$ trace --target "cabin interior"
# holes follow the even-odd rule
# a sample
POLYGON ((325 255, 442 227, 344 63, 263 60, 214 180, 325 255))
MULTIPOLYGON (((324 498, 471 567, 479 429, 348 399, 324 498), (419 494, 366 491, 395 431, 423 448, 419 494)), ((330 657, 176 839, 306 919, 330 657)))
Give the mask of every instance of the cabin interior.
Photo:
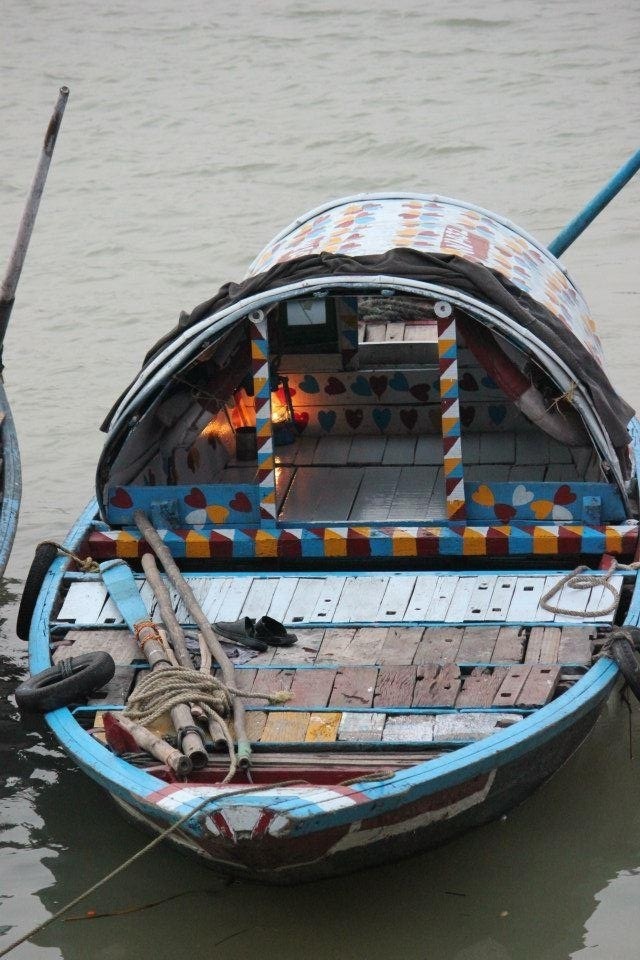
MULTIPOLYGON (((458 308, 447 320, 436 313, 451 308, 447 302, 386 291, 371 294, 320 296, 282 301, 232 326, 175 376, 129 434, 111 465, 103 493, 103 511, 110 524, 128 526, 134 508, 141 505, 161 527, 224 528, 274 524, 281 527, 360 525, 383 528, 464 521, 477 524, 542 523, 616 523, 627 518, 625 506, 587 432, 573 447, 557 441, 527 419, 466 346, 459 322, 479 323, 458 308), (442 326, 455 319, 452 367, 443 362, 442 326), (446 478, 463 480, 456 493, 446 478)), ((539 388, 547 403, 561 415, 577 416, 535 358, 493 333, 514 364, 539 388)))

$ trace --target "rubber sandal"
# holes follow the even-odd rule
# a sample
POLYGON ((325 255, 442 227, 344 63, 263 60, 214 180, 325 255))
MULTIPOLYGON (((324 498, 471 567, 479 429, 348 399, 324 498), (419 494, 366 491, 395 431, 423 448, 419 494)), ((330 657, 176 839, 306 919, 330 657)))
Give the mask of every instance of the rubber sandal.
POLYGON ((224 638, 259 651, 264 652, 269 645, 278 646, 289 646, 296 642, 297 638, 295 634, 288 633, 282 624, 270 617, 265 616, 257 620, 249 617, 245 617, 233 622, 217 622, 213 624, 214 629, 224 638))

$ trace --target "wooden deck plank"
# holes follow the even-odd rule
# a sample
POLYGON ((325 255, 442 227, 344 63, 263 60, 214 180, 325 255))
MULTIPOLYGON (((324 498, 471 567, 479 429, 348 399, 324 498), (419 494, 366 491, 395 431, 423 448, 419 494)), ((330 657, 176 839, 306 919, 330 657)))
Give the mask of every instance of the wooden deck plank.
MULTIPOLYGON (((251 687, 251 693, 268 696, 284 691, 289 692, 296 673, 295 669, 287 668, 282 669, 262 669, 256 670, 256 674, 251 687)), ((255 701, 256 706, 262 705, 259 701, 255 701)))
POLYGON ((407 466, 401 467, 394 499, 389 510, 387 520, 397 522, 406 521, 429 517, 429 507, 438 474, 438 466, 407 466))
POLYGON ((515 707, 518 701, 519 696, 527 679, 531 669, 531 665, 521 665, 507 668, 507 672, 494 698, 493 705, 497 707, 515 707))
POLYGON ((363 577, 353 576, 347 578, 332 620, 336 623, 347 623, 371 620, 371 611, 377 609, 389 581, 389 576, 369 576, 363 577))
POLYGON ((350 464, 381 464, 383 459, 386 442, 386 437, 383 435, 377 436, 365 435, 359 436, 357 435, 352 438, 347 457, 346 462, 350 464))
POLYGON ((416 666, 410 665, 408 666, 392 666, 384 667, 379 670, 375 687, 373 702, 374 707, 406 707, 412 703, 416 677, 416 666))
POLYGON ((238 619, 246 597, 251 585, 252 577, 235 577, 232 581, 221 602, 216 615, 216 620, 228 622, 232 622, 238 619))
POLYGON ((52 654, 52 663, 57 664, 60 660, 78 656, 82 654, 103 651, 108 652, 112 657, 117 665, 128 665, 136 661, 144 662, 145 658, 134 637, 128 630, 117 629, 117 630, 102 629, 98 631, 72 630, 67 632, 64 643, 56 647, 52 654))
POLYGON ((576 627, 563 627, 558 650, 558 663, 567 664, 591 665, 596 631, 596 628, 575 626, 576 627))
POLYGON ((509 608, 517 582, 517 577, 513 576, 496 576, 495 582, 488 607, 488 620, 503 621, 507 619, 509 608))
POLYGON ((519 626, 512 627, 500 627, 492 657, 492 662, 500 662, 509 661, 522 662, 525 643, 525 638, 524 634, 519 626))
POLYGON ((107 592, 104 584, 98 581, 81 581, 72 583, 59 611, 57 619, 70 623, 96 623, 100 613, 107 600, 107 592))
POLYGON ((261 741, 262 734, 267 721, 267 712, 252 710, 246 712, 246 721, 245 725, 248 740, 253 743, 261 741))
POLYGON ((426 615, 423 619, 436 623, 444 621, 448 610, 457 589, 460 578, 453 575, 444 577, 442 576, 438 577, 434 592, 428 608, 428 618, 426 615))
POLYGON ((415 454, 414 463, 425 465, 442 465, 443 457, 443 449, 441 435, 422 435, 418 437, 415 449, 415 454))
POLYGON ((337 739, 343 741, 381 741, 385 723, 386 715, 381 713, 363 713, 346 713, 342 714, 339 726, 337 739))
POLYGON ((388 436, 382 460, 383 465, 397 465, 399 466, 413 464, 414 462, 416 443, 416 437, 410 436, 388 436))
POLYGON ((313 482, 320 487, 319 494, 313 511, 307 510, 302 519, 312 520, 318 524, 345 521, 349 518, 353 504, 364 475, 364 467, 330 467, 319 471, 312 468, 300 468, 316 474, 313 482), (323 476, 317 476, 320 471, 323 476))
POLYGON ((240 613, 240 617, 249 617, 255 619, 259 619, 266 614, 269 608, 278 583, 277 578, 254 577, 244 602, 240 613))
POLYGON ((319 591, 315 605, 311 613, 311 620, 314 622, 331 622, 339 601, 342 591, 344 588, 346 578, 333 576, 325 579, 319 591))
POLYGON ((297 742, 305 740, 310 717, 309 713, 301 711, 277 711, 268 714, 265 726, 262 731, 260 739, 261 743, 297 742))
POLYGON ((294 594, 298 583, 298 578, 291 576, 278 578, 276 587, 272 596, 267 612, 269 616, 283 623, 294 594))
POLYGON ((434 730, 433 735, 434 741, 476 741, 489 736, 505 726, 510 726, 522 719, 522 715, 512 714, 463 713, 465 714, 442 714, 434 718, 434 730))
MULTIPOLYGON (((385 590, 378 608, 373 618, 378 621, 383 622, 387 621, 394 622, 402 621, 405 617, 408 605, 416 583, 416 578, 409 576, 391 576, 385 590)), ((409 615, 406 619, 414 619, 409 615)))
MULTIPOLYGON (((518 578, 509 608, 507 619, 516 622, 533 622, 536 617, 540 597, 543 593, 545 579, 541 577, 525 577, 518 578)), ((548 619, 552 619, 552 615, 548 614, 548 619)))
POLYGON ((554 663, 558 661, 559 646, 562 633, 562 627, 531 627, 526 648, 525 663, 554 663))
POLYGON ((352 438, 348 436, 324 436, 319 439, 313 457, 313 464, 323 466, 331 466, 343 464, 348 461, 352 438))
POLYGON ((326 630, 318 651, 317 662, 342 662, 346 656, 356 632, 356 628, 339 628, 326 630))
POLYGON ((464 631, 461 627, 433 627, 425 630, 416 651, 413 662, 417 664, 451 662, 456 660, 464 631))
POLYGON ((290 702, 295 706, 322 707, 327 706, 333 688, 336 671, 331 669, 305 669, 296 671, 290 690, 292 698, 290 702))
POLYGON ((503 667, 497 667, 492 670, 478 667, 473 669, 470 675, 466 676, 462 682, 462 686, 455 703, 456 707, 487 707, 491 706, 500 687, 506 676, 507 668, 503 667))
POLYGON ((343 658, 343 662, 349 664, 374 664, 379 662, 381 651, 385 642, 389 628, 364 626, 356 629, 355 633, 350 645, 343 658))
POLYGON ((333 707, 344 706, 357 706, 361 707, 372 706, 378 671, 377 667, 341 667, 336 672, 332 691, 327 706, 333 707))
POLYGON ((390 627, 381 648, 378 661, 382 664, 394 663, 399 664, 411 664, 414 660, 417 648, 424 632, 424 627, 390 627))
POLYGON ((412 705, 424 707, 431 706, 445 707, 454 705, 459 694, 461 683, 460 671, 456 663, 449 662, 440 665, 434 673, 433 665, 427 664, 424 668, 418 667, 416 675, 416 680, 412 705))
POLYGON ((289 606, 286 611, 285 622, 294 625, 298 623, 312 622, 311 617, 319 596, 326 583, 326 577, 319 576, 315 578, 300 578, 297 584, 289 606))
POLYGON ((429 742, 433 741, 434 718, 430 716, 410 715, 396 715, 387 717, 382 735, 382 740, 390 742, 429 742))
POLYGON ((532 708, 542 706, 551 700, 555 692, 560 676, 561 668, 557 665, 532 664, 526 680, 517 698, 515 707, 532 708))
POLYGON ((332 713, 328 712, 318 713, 311 712, 305 738, 306 742, 332 742, 337 739, 338 731, 342 717, 340 712, 332 713))
POLYGON ((496 583, 496 576, 480 576, 475 579, 464 619, 470 621, 482 621, 493 618, 488 615, 488 611, 496 583))
POLYGON ((546 465, 549 461, 549 452, 548 439, 544 433, 538 429, 534 431, 518 431, 515 435, 515 462, 519 465, 546 465))
POLYGON ((443 619, 447 623, 463 622, 465 620, 469 604, 476 582, 476 578, 472 577, 459 577, 456 588, 446 613, 443 619))
POLYGON ((315 662, 318 656, 318 651, 321 645, 325 632, 323 628, 295 628, 293 631, 299 640, 291 646, 285 646, 270 648, 273 652, 271 661, 272 665, 286 665, 299 663, 306 664, 315 662))
POLYGON ((457 655, 457 659, 462 662, 491 662, 498 635, 498 628, 477 626, 464 628, 462 640, 457 655))
POLYGON ((376 521, 383 521, 387 519, 395 498, 400 472, 400 467, 393 467, 383 466, 365 468, 363 478, 356 495, 349 516, 349 520, 356 522, 376 521))
POLYGON ((515 436, 513 432, 509 431, 492 433, 484 431, 480 435, 480 455, 479 462, 484 465, 505 464, 514 464, 516 461, 515 452, 516 454, 515 436))
POLYGON ((440 579, 432 574, 430 575, 420 575, 415 578, 413 590, 406 609, 406 620, 410 622, 432 619, 430 608, 440 579))

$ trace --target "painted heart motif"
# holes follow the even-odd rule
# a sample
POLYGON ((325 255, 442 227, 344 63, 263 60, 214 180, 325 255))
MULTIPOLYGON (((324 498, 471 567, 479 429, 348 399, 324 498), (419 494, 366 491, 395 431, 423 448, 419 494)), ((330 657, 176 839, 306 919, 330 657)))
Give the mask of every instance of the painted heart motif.
POLYGON ((467 370, 460 379, 459 384, 460 389, 467 391, 476 391, 479 389, 479 385, 473 375, 467 370))
POLYGON ((554 494, 553 501, 555 505, 566 505, 575 502, 576 496, 567 484, 562 484, 554 494))
POLYGON ((299 384, 299 389, 304 392, 310 394, 317 393, 321 390, 317 379, 309 374, 307 374, 299 384))
POLYGON ((294 414, 295 425, 298 433, 302 433, 306 428, 309 422, 309 414, 305 411, 296 411, 294 414))
POLYGON ((341 394, 346 392, 346 387, 342 381, 335 377, 331 376, 328 379, 324 389, 326 394, 333 395, 341 394))
POLYGON ((472 495, 472 500, 476 503, 484 507, 493 507, 495 500, 492 490, 486 485, 482 483, 472 495))
POLYGON ((185 522, 188 526, 197 527, 203 526, 207 520, 207 511, 204 509, 196 509, 186 514, 185 518, 185 522))
POLYGON ((466 405, 460 405, 460 417, 462 425, 466 427, 470 426, 475 418, 475 414, 476 412, 475 407, 466 405))
POLYGON ((375 395, 380 398, 387 388, 388 382, 387 376, 383 375, 372 375, 369 379, 371 387, 375 395))
POLYGON ((127 491, 120 487, 119 487, 109 501, 111 505, 118 508, 127 509, 133 506, 133 500, 127 491))
POLYGON ((217 505, 213 505, 206 508, 206 514, 209 520, 215 525, 224 523, 229 515, 229 510, 223 506, 217 505))
POLYGON ((336 420, 336 413, 333 411, 320 410, 318 414, 318 422, 323 431, 330 432, 334 427, 336 420))
POLYGON ((418 417, 417 411, 414 409, 401 409, 399 414, 401 422, 408 430, 412 430, 416 425, 418 417))
POLYGON ((533 492, 527 490, 525 486, 520 484, 514 489, 512 500, 514 506, 522 506, 531 503, 533 500, 534 496, 533 492))
POLYGON ((345 412, 345 418, 348 425, 351 429, 356 430, 361 426, 363 419, 363 413, 362 409, 347 409, 345 412))
POLYGON ((399 391, 406 391, 409 387, 408 381, 405 375, 400 372, 396 372, 389 381, 389 387, 394 390, 399 391))
POLYGON ((481 382, 482 385, 490 389, 497 389, 497 384, 490 376, 486 375, 482 377, 481 382))
POLYGON ((531 504, 531 509, 538 521, 543 520, 550 516, 554 506, 553 501, 544 500, 534 501, 531 504))
POLYGON ((412 396, 421 402, 427 402, 429 399, 431 389, 429 383, 420 383, 410 387, 409 391, 412 396))
POLYGON ((206 508, 207 503, 205 495, 201 489, 193 487, 184 499, 186 504, 194 509, 202 509, 206 508))
POLYGON ((507 414, 507 410, 506 406, 501 404, 502 405, 490 405, 488 409, 490 419, 493 424, 500 425, 505 419, 507 414))
POLYGON ((252 511, 252 504, 248 497, 245 493, 240 491, 236 493, 233 499, 229 503, 230 508, 235 511, 247 513, 252 511))
POLYGON ((515 516, 517 511, 513 506, 507 504, 499 503, 494 506, 494 513, 503 524, 508 524, 513 517, 515 516))
POLYGON ((388 427, 391 419, 391 410, 388 408, 373 408, 372 417, 378 429, 382 432, 388 427))
POLYGON ((350 389, 355 394, 359 396, 372 396, 372 391, 369 382, 363 375, 359 375, 351 385, 350 389))
POLYGON ((557 505, 553 505, 552 513, 552 517, 555 521, 562 522, 569 522, 574 519, 571 511, 565 507, 557 505))

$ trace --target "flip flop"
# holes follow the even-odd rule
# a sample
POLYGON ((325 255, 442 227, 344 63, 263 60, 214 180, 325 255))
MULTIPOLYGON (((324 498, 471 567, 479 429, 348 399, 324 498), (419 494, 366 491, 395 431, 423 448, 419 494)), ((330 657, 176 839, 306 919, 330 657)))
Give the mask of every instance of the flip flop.
POLYGON ((214 629, 224 638, 262 652, 266 651, 269 645, 278 646, 289 646, 297 641, 297 635, 287 632, 283 625, 269 616, 264 616, 257 620, 249 617, 245 617, 233 622, 217 622, 213 624, 214 629))

